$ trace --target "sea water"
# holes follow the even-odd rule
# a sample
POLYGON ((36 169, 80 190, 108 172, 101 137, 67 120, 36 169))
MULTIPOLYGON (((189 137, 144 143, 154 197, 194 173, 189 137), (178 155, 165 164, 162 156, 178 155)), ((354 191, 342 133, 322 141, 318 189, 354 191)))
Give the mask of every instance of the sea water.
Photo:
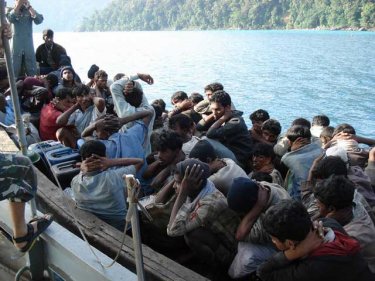
MULTIPOLYGON (((73 66, 82 79, 87 81, 87 70, 94 63, 107 72, 111 78, 117 73, 133 74, 138 72, 151 74, 155 80, 155 85, 143 87, 149 101, 162 97, 171 109, 170 98, 173 93, 180 90, 190 93, 195 92, 203 93, 204 86, 214 81, 221 82, 232 98, 236 108, 244 112, 244 118, 250 128, 249 113, 261 108, 267 110, 272 117, 280 121, 284 132, 295 117, 303 117, 311 120, 314 115, 325 114, 330 118, 333 126, 345 122, 353 125, 358 134, 375 138, 375 33, 367 32, 315 31, 166 31, 160 32, 55 33, 54 40, 65 47, 72 60, 73 66)), ((41 33, 34 33, 35 48, 42 43, 41 33)))

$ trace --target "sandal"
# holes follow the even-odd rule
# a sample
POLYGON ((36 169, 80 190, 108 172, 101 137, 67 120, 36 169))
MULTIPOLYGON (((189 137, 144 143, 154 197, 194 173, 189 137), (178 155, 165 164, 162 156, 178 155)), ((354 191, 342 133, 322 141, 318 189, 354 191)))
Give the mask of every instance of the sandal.
POLYGON ((27 225, 27 233, 25 236, 16 238, 14 236, 13 239, 14 243, 20 243, 27 242, 26 245, 21 248, 17 249, 21 252, 24 253, 28 252, 32 248, 36 241, 36 239, 41 233, 45 231, 52 222, 53 221, 52 216, 53 215, 48 214, 43 217, 36 217, 29 221, 27 225), (32 223, 36 222, 37 231, 35 233, 32 223))

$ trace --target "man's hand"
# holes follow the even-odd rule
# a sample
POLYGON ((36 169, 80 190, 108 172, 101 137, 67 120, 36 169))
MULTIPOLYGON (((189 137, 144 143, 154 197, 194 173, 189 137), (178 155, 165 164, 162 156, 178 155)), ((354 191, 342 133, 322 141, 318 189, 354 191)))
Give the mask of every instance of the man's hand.
POLYGON ((152 85, 154 82, 153 78, 148 74, 137 73, 139 74, 137 74, 139 78, 139 79, 145 82, 150 85, 152 85))
POLYGON ((375 147, 373 147, 369 152, 369 157, 368 161, 374 162, 375 160, 375 147))
POLYGON ((202 184, 202 178, 203 170, 200 165, 198 165, 194 164, 191 168, 189 167, 186 168, 184 177, 181 183, 181 186, 179 192, 184 192, 186 193, 188 189, 193 190, 198 190, 202 184))
POLYGON ((215 173, 221 169, 226 166, 226 163, 221 159, 217 158, 210 163, 209 164, 211 174, 215 173))
POLYGON ((227 106, 225 109, 224 115, 221 117, 224 122, 228 121, 233 115, 231 108, 232 107, 227 106))
POLYGON ((109 160, 108 158, 99 156, 97 155, 92 155, 92 156, 86 159, 81 163, 80 168, 82 172, 84 175, 90 172, 97 171, 103 171, 109 168, 110 167, 109 160))
POLYGON ((292 143, 291 147, 291 151, 294 151, 310 143, 310 141, 309 140, 305 138, 300 137, 298 138, 292 143))
POLYGON ((284 253, 287 259, 291 261, 301 258, 307 255, 312 251, 318 247, 323 242, 323 238, 320 232, 319 228, 317 229, 311 230, 308 234, 305 239, 298 244, 285 251, 284 253))
POLYGON ((100 119, 95 122, 95 128, 96 130, 105 131, 111 131, 109 132, 117 131, 120 129, 120 125, 119 120, 116 116, 112 115, 106 115, 104 118, 100 119))

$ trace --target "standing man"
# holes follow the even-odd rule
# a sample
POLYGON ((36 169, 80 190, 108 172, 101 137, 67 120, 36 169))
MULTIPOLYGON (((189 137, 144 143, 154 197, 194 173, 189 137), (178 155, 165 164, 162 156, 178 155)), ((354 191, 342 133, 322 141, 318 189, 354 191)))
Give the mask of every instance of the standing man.
POLYGON ((41 75, 45 75, 53 71, 58 69, 60 60, 62 55, 67 55, 65 48, 58 44, 53 41, 54 33, 51 29, 47 29, 43 31, 43 39, 45 43, 40 45, 36 50, 36 61, 38 62, 41 75))
POLYGON ((14 74, 17 76, 33 76, 37 74, 36 61, 34 52, 32 23, 38 24, 42 23, 43 19, 42 15, 36 12, 27 0, 16 0, 14 9, 7 14, 8 21, 14 25, 13 45, 12 48, 13 56, 14 74), (24 66, 25 70, 22 70, 22 66, 24 66))

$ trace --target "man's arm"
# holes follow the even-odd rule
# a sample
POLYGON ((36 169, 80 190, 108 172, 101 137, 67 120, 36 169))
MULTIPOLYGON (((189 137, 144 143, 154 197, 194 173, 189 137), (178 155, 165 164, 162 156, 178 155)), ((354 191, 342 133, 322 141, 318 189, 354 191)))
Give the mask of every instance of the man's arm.
POLYGON ((98 170, 103 171, 113 167, 120 166, 127 166, 134 165, 138 171, 144 162, 143 159, 137 158, 122 158, 110 159, 106 157, 96 156, 98 155, 92 155, 92 156, 86 159, 81 163, 80 168, 83 174, 85 174, 89 172, 96 171, 98 170))
POLYGON ((99 97, 95 96, 97 97, 93 97, 93 101, 94 105, 98 110, 100 113, 104 113, 102 112, 104 111, 106 107, 105 106, 105 100, 103 98, 99 97))
POLYGON ((72 106, 67 110, 64 112, 57 118, 56 123, 56 124, 60 126, 64 126, 68 124, 69 118, 76 110, 80 108, 79 104, 77 102, 76 104, 72 106))

